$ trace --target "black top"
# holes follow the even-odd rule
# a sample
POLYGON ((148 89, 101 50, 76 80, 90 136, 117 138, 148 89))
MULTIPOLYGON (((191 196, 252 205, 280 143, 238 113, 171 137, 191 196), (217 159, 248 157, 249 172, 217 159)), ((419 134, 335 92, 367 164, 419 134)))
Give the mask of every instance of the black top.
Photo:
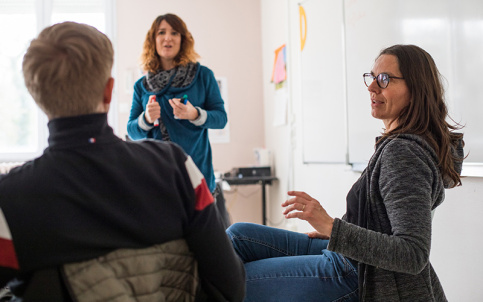
MULTIPOLYGON (((353 185, 346 197, 347 207, 345 216, 345 220, 350 223, 366 228, 367 226, 367 220, 365 215, 366 201, 365 187, 364 185, 366 181, 366 175, 365 170, 361 176, 353 185)), ((357 267, 358 262, 350 258, 347 258, 357 267)))
MULTIPOLYGON (((49 122, 49 146, 40 157, 12 170, 0 179, 0 213, 4 214, 11 236, 21 273, 26 273, 67 263, 81 261, 98 257, 120 248, 142 248, 184 237, 198 262, 200 276, 221 291, 229 301, 241 300, 244 293, 244 270, 228 239, 213 202, 212 196, 200 172, 201 183, 193 183, 190 167, 196 167, 177 144, 151 140, 126 142, 114 135, 112 128, 108 126, 106 113, 76 117, 56 119, 49 122)), ((0 279, 12 277, 11 271, 3 268, 0 256, 0 279)), ((0 230, 2 225, 0 215, 0 230)))
POLYGON ((347 195, 346 200, 347 203, 346 216, 345 220, 350 223, 363 227, 366 227, 365 218, 365 212, 366 198, 365 189, 366 175, 365 170, 359 179, 355 182, 350 190, 347 195))
POLYGON ((346 221, 350 223, 355 224, 357 225, 358 221, 359 203, 359 195, 361 187, 360 182, 360 177, 353 185, 347 195, 346 200, 346 221))

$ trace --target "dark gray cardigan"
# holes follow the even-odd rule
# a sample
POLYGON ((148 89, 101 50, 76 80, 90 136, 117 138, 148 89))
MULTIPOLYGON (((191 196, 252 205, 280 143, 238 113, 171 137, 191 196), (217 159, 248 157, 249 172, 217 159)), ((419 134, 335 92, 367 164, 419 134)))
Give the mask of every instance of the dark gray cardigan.
MULTIPOLYGON (((349 223, 342 219, 335 219, 328 249, 339 253, 359 262, 360 296, 362 301, 426 301, 447 301, 440 283, 429 261, 431 242, 431 213, 444 199, 444 186, 438 165, 437 154, 422 137, 415 135, 400 135, 380 142, 366 169, 366 195, 367 229, 349 223)), ((462 162, 454 163, 460 172, 462 162)), ((462 147, 457 154, 463 158, 462 147)))

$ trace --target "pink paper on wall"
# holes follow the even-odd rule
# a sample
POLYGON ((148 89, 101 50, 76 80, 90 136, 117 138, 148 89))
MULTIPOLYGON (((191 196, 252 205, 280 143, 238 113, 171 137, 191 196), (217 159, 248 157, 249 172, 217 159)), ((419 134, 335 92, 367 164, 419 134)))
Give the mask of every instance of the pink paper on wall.
POLYGON ((276 84, 278 84, 286 80, 286 48, 285 44, 275 50, 275 59, 274 64, 271 81, 275 83, 276 84))

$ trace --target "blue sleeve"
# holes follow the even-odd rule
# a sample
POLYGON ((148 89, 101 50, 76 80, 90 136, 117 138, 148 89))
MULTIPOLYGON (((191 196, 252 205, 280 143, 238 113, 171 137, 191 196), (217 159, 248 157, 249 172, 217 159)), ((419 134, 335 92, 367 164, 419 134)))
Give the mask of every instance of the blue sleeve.
POLYGON ((203 80, 205 84, 206 89, 205 94, 206 99, 205 104, 203 109, 207 111, 207 117, 206 121, 203 125, 199 126, 203 128, 218 129, 222 129, 226 126, 227 122, 227 115, 224 106, 224 102, 221 96, 218 84, 212 71, 204 66, 200 66, 203 68, 203 80))
POLYGON ((142 86, 142 78, 135 83, 134 88, 133 99, 129 119, 127 125, 127 131, 129 136, 134 140, 148 138, 148 131, 141 128, 138 123, 138 119, 140 115, 144 112, 144 106, 142 100, 143 93, 142 86))

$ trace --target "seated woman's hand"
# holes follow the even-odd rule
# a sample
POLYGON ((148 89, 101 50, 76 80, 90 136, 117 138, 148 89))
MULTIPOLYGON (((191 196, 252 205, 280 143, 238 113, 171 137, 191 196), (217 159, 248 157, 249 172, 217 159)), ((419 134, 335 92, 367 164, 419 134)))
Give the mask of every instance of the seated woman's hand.
POLYGON ((311 231, 313 232, 307 232, 306 234, 311 238, 328 239, 331 237, 322 234, 316 231, 311 231))
POLYGON ((283 212, 286 218, 297 218, 306 221, 317 231, 309 233, 309 237, 323 238, 325 239, 329 238, 331 233, 334 219, 330 217, 320 203, 305 192, 295 191, 290 191, 286 194, 293 197, 281 204, 285 209, 283 212))

